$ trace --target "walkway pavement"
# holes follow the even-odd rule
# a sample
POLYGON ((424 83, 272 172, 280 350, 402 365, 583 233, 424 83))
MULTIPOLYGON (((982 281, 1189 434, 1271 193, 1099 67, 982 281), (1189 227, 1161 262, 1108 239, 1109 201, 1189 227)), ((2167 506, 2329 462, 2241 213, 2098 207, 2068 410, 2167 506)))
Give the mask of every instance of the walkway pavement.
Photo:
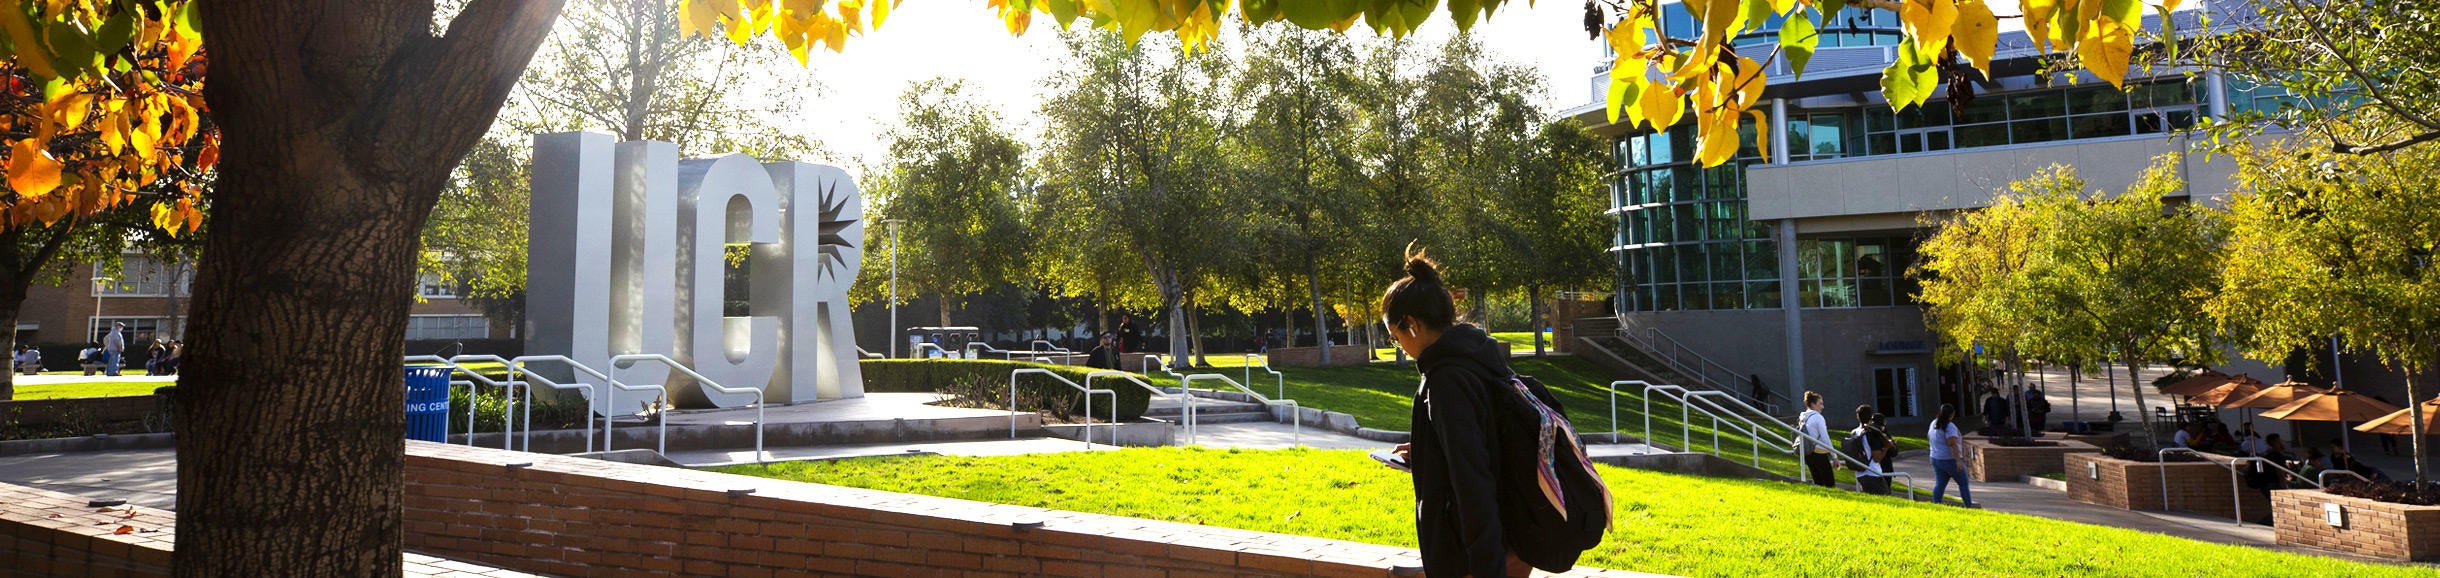
MULTIPOLYGON (((1971 490, 1975 504, 1989 510, 2143 531, 2217 543, 2280 549, 2270 527, 2251 524, 2240 526, 2229 520, 2189 515, 2131 511, 2070 500, 2066 493, 2012 481, 1972 482, 1971 490)), ((1910 452, 1895 461, 1899 470, 1913 475, 1921 499, 1929 500, 1934 478, 1927 452, 1910 452)), ((1945 503, 1954 504, 1960 500, 1959 486, 1952 482, 1945 503)))
POLYGON ((174 511, 176 500, 176 471, 174 449, 161 449, 35 454, 0 457, 0 483, 33 487, 97 499, 123 499, 132 504, 174 511))

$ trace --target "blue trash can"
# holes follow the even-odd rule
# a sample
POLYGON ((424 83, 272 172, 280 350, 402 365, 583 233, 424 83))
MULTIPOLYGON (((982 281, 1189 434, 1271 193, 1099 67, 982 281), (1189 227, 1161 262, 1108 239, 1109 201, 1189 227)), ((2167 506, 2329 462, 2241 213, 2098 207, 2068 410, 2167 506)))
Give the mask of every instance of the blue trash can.
POLYGON ((406 439, 446 443, 450 410, 450 369, 446 367, 406 367, 405 374, 406 400, 406 439))

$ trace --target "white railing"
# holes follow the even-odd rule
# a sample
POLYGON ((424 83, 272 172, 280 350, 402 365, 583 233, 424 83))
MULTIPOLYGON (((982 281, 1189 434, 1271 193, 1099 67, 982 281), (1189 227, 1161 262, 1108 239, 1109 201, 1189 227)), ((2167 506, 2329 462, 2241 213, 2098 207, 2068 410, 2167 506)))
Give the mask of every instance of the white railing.
POLYGON ((2355 472, 2348 470, 2325 470, 2317 473, 2317 477, 2321 487, 2327 487, 2327 477, 2332 474, 2339 474, 2354 478, 2367 483, 2373 482, 2368 478, 2355 472))
POLYGON ((2157 466, 2160 471, 2160 478, 2163 497, 2162 511, 2171 510, 2166 455, 2173 453, 2185 453, 2201 458, 2206 462, 2228 470, 2231 477, 2232 499, 2232 515, 2238 526, 2243 526, 2242 503, 2244 495, 2241 487, 2239 470, 2235 466, 2234 461, 2225 464, 2209 459, 2207 454, 2188 448, 2167 448, 2159 450, 2157 466))
POLYGON ((1047 376, 1082 393, 1084 398, 1085 432, 1083 438, 1087 450, 1091 449, 1091 428, 1092 396, 1096 394, 1109 395, 1110 419, 1108 426, 1113 429, 1110 435, 1111 445, 1116 446, 1117 402, 1114 391, 1105 389, 1092 389, 1069 380, 1048 369, 1040 368, 1020 368, 1011 371, 1008 392, 1008 408, 1010 412, 1010 434, 1012 439, 1016 438, 1018 417, 1022 412, 1018 410, 1015 393, 1019 375, 1036 374, 1047 376))
POLYGON ((1135 384, 1149 391, 1153 397, 1163 399, 1175 399, 1182 405, 1182 421, 1186 434, 1184 445, 1191 446, 1195 440, 1196 421, 1194 412, 1195 398, 1189 393, 1182 391, 1176 394, 1171 394, 1138 378, 1133 374, 1118 370, 1101 370, 1088 373, 1085 377, 1085 388, 1091 389, 1093 380, 1102 377, 1116 377, 1135 384))
MULTIPOLYGON (((755 436, 755 461, 759 463, 767 461, 764 450, 765 402, 763 392, 760 388, 723 386, 665 355, 657 354, 629 354, 611 357, 614 368, 625 369, 638 362, 655 362, 681 373, 695 380, 702 387, 721 394, 752 394, 755 398, 756 418, 754 422, 755 436)), ((665 411, 657 416, 664 434, 658 450, 666 455, 666 436, 667 416, 665 411)))
POLYGON ((434 363, 450 368, 453 372, 465 374, 471 381, 452 380, 450 385, 466 384, 469 392, 468 401, 467 442, 470 447, 474 445, 475 421, 475 384, 504 388, 503 397, 507 405, 504 409, 503 449, 511 449, 507 440, 513 427, 512 420, 508 419, 515 403, 515 395, 509 385, 492 379, 478 371, 470 369, 452 360, 434 355, 405 356, 404 363, 434 363))
MULTIPOLYGON (((2320 481, 2307 479, 2303 475, 2291 470, 2276 462, 2266 458, 2254 457, 2238 457, 2233 460, 2231 464, 2241 464, 2250 463, 2254 464, 2256 473, 2263 473, 2261 467, 2266 465, 2275 470, 2285 473, 2303 483, 2311 485, 2317 489, 2325 488, 2326 484, 2320 481)), ((2351 471, 2346 473, 2353 475, 2351 471)))
POLYGON ((1184 375, 1178 373, 1168 366, 1168 362, 1161 356, 1157 354, 1146 354, 1141 359, 1139 365, 1139 372, 1147 376, 1151 375, 1151 368, 1156 365, 1161 368, 1161 372, 1175 378, 1183 379, 1184 375))
POLYGON ((1289 399, 1271 399, 1261 395, 1222 374, 1192 374, 1181 377, 1180 388, 1184 395, 1192 395, 1191 384, 1196 381, 1217 381, 1228 385, 1232 388, 1251 397, 1267 407, 1274 406, 1287 406, 1294 422, 1293 437, 1295 446, 1301 446, 1301 410, 1296 401, 1289 399))
POLYGON ((1634 332, 1622 325, 1620 337, 1640 343, 1645 351, 1665 364, 1671 369, 1694 379, 1697 385, 1745 397, 1769 410, 1765 415, 1777 415, 1778 405, 1767 398, 1753 398, 1749 395, 1739 393, 1736 385, 1742 383, 1750 390, 1751 382, 1728 367, 1690 349, 1656 328, 1644 328, 1641 338, 1636 337, 1634 332), (1668 345, 1667 351, 1663 351, 1662 344, 1668 345), (1714 377, 1715 371, 1724 377, 1714 377))
POLYGON ((1258 366, 1254 363, 1257 359, 1261 361, 1259 367, 1267 373, 1274 376, 1277 383, 1278 398, 1286 398, 1284 387, 1284 374, 1269 366, 1266 358, 1259 354, 1249 353, 1244 354, 1246 363, 1244 367, 1245 375, 1244 383, 1251 384, 1252 370, 1258 366))
MULTIPOLYGON (((524 370, 525 364, 535 362, 564 364, 576 372, 591 376, 614 387, 622 385, 608 375, 565 356, 551 355, 523 356, 508 360, 508 379, 511 383, 524 384, 518 378, 521 372, 530 380, 560 390, 579 390, 588 402, 596 395, 592 384, 580 382, 569 384, 558 383, 534 372, 524 370)), ((530 412, 533 405, 530 384, 526 389, 527 422, 522 446, 524 451, 530 452, 532 429, 530 412)), ((585 453, 592 453, 593 431, 590 408, 585 413, 586 434, 585 453)), ((611 419, 606 410, 603 417, 605 431, 609 427, 611 419)))
MULTIPOLYGON (((1616 442, 1615 399, 1619 386, 1644 385, 1645 444, 1653 445, 1650 403, 1655 396, 1667 395, 1681 406, 1681 444, 1692 445, 1690 412, 1700 412, 1714 420, 1712 455, 1719 457, 1720 446, 1717 436, 1723 419, 1745 425, 1736 429, 1753 441, 1754 462, 1759 469, 1759 448, 1767 442, 1777 452, 1799 458, 1799 479, 1804 475, 1797 440, 1804 435, 1796 428, 1767 417, 1761 421, 1750 419, 1737 411, 1760 412, 1733 394, 1715 391, 1692 391, 1682 386, 1650 383, 1637 380, 1624 380, 1611 383, 1613 438, 1616 442), (1787 428, 1787 434, 1782 436, 1776 428, 1787 428)), ((1880 477, 1905 480, 1908 500, 1915 502, 1917 489, 1910 474, 1895 470, 1887 463, 1872 464, 1844 453, 1828 440, 1812 440, 1852 470, 1862 472, 1872 465, 1880 466, 1880 477)))
POLYGON ((1004 360, 1013 360, 1013 352, 996 348, 983 341, 970 341, 961 350, 964 358, 971 359, 982 359, 976 350, 980 349, 984 353, 994 353, 1002 355, 1004 360))
POLYGON ((1072 364, 1073 351, 1067 348, 1059 346, 1049 341, 1036 339, 1030 343, 1028 353, 1031 360, 1039 362, 1041 356, 1053 353, 1059 354, 1060 360, 1059 364, 1064 365, 1072 364))

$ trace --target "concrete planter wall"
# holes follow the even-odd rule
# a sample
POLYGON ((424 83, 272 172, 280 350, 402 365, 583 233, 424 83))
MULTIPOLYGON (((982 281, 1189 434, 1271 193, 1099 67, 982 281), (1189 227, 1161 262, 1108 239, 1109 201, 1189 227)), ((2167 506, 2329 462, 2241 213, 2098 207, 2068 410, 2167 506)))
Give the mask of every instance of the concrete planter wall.
POLYGON ((2246 519, 2258 519, 2269 507, 2269 501, 2258 491, 2239 483, 2233 488, 2226 458, 2213 457, 2213 461, 2159 464, 2116 459, 2095 453, 2072 453, 2063 456, 2069 497, 2082 502, 2131 510, 2160 511, 2171 510, 2235 519, 2236 506, 2232 499, 2241 496, 2246 519), (2163 491, 2162 475, 2167 475, 2166 496, 2163 491))
POLYGON ((2297 545, 2351 553, 2386 560, 2424 562, 2440 560, 2440 506, 2416 506, 2334 495, 2317 490, 2279 490, 2272 493, 2276 541, 2282 545, 2297 545), (2338 524, 2332 524, 2328 509, 2332 506, 2339 508, 2338 524))
POLYGON ((2064 455, 2075 453, 2099 453, 2100 449, 2091 445, 2073 441, 2051 441, 2055 446, 2017 447, 1995 445, 1989 438, 1971 436, 1963 438, 1965 457, 1960 464, 1974 481, 2016 481, 2021 477, 2065 471, 2064 455))

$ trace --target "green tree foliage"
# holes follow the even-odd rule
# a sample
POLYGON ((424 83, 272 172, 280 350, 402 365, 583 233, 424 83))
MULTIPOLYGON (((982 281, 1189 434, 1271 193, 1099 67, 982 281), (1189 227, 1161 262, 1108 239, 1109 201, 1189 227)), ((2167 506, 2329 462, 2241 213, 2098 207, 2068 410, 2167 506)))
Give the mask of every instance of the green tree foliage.
MULTIPOLYGON (((1051 193, 1045 203, 1071 218, 1105 227, 1108 243, 1087 250, 1118 252, 1139 265, 1166 315, 1173 363, 1183 363, 1187 348, 1187 309, 1191 291, 1207 283, 1226 261, 1225 244, 1242 236, 1237 229, 1246 208, 1228 198, 1229 160, 1221 153, 1223 117, 1213 112, 1223 108, 1229 71, 1226 59, 1195 57, 1164 41, 1130 45, 1113 33, 1064 35, 1073 62, 1051 81, 1051 97, 1044 103, 1046 187, 1051 193)), ((1070 294, 1092 289, 1097 280, 1068 278, 1060 284, 1070 294)))
POLYGON ((901 97, 898 124, 887 132, 889 156, 884 175, 866 183, 868 196, 877 208, 875 220, 899 219, 896 247, 886 234, 875 251, 896 255, 901 292, 941 297, 940 324, 950 325, 950 303, 1025 278, 1032 241, 1019 202, 1027 146, 1005 130, 999 114, 969 97, 961 81, 936 79, 913 84, 901 97))
POLYGON ((2314 130, 2333 151, 2355 154, 2377 153, 2440 139, 2440 50, 2434 50, 2430 39, 2440 38, 2440 0, 2324 3, 2295 0, 2263 0, 2221 17, 2237 30, 2199 40, 2197 52, 2208 65, 2228 71, 2241 99, 2261 98, 2261 108, 2241 111, 2234 121, 2219 125, 2243 134, 2266 128, 2262 120, 2314 130), (2344 122, 2370 113, 2392 122, 2372 123, 2344 122))
MULTIPOLYGON (((1361 175, 1354 152, 1358 136, 1344 129, 1356 116, 1349 95, 1362 89, 1349 68, 1354 58, 1351 43, 1335 34, 1285 27, 1251 33, 1241 76, 1235 84, 1236 101, 1250 103, 1250 110, 1234 131, 1230 156, 1241 164, 1238 196, 1256 211, 1240 246, 1260 253, 1242 277, 1252 282, 1241 294, 1252 308, 1294 309, 1300 296, 1318 313, 1332 311, 1325 305, 1323 271, 1340 269, 1347 254, 1335 250, 1368 214, 1346 210, 1361 175), (1303 287, 1303 296, 1292 289, 1303 287)), ((1330 363, 1330 350, 1320 352, 1322 363, 1330 363)), ((1326 320, 1319 329, 1328 331, 1326 320)))
MULTIPOLYGON (((2429 372, 2440 359, 2440 270, 2434 270, 2435 239, 2440 239, 2440 147, 2406 147, 2384 154, 2354 155, 2337 152, 2327 139, 2309 138, 2279 146, 2244 147, 2237 152, 2243 189, 2229 204, 2230 241, 2218 295, 2207 309, 2253 358, 2280 359, 2296 349, 2320 346, 2334 334, 2352 350, 2367 351, 2406 376, 2408 402, 2424 399, 2429 372)), ((2417 482, 2428 479, 2425 436, 2411 436, 2417 482)), ((2416 432, 2426 427, 2420 412, 2410 412, 2416 432)))
MULTIPOLYGON (((2135 370, 2145 363, 2208 356, 2210 326, 2201 308, 2217 278, 2216 259, 2224 237, 2216 217, 2191 205, 2167 206, 2164 196, 2183 187, 2173 164, 2165 159, 2147 170, 2127 191, 2116 196, 2085 193, 2086 183, 2067 167, 2051 166, 2011 185, 1986 208, 1932 220, 1935 231, 1921 246, 1919 269, 1928 326, 1962 352, 1979 344, 2021 371, 2026 358, 2073 362, 2088 359, 2111 359, 2135 370)), ((2135 389, 2138 406, 2144 405, 2142 388, 2135 389)))

